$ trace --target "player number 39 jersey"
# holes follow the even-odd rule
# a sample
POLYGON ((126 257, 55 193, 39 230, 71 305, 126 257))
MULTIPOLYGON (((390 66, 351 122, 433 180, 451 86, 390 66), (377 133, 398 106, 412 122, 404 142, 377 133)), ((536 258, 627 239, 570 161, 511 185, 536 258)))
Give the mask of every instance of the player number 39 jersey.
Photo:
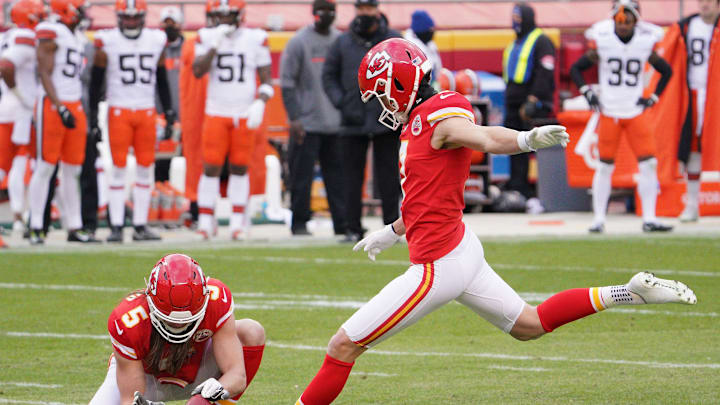
MULTIPOLYGON (((233 32, 228 39, 224 37, 220 43, 210 69, 205 113, 209 115, 228 117, 246 117, 248 108, 256 96, 256 68, 271 65, 270 53, 267 44, 267 34, 264 30, 241 27, 233 32)), ((195 52, 196 56, 201 56, 207 53, 211 44, 220 33, 216 28, 204 28, 198 31, 198 40, 195 52)))
POLYGON ((82 90, 80 76, 83 66, 83 55, 84 53, 83 42, 79 36, 62 23, 56 22, 44 21, 36 26, 36 35, 39 40, 53 40, 57 46, 54 57, 54 68, 51 77, 57 95, 60 100, 69 102, 81 100, 82 90))
POLYGON ((399 159, 401 183, 403 194, 401 209, 406 231, 411 262, 417 264, 430 262, 438 259, 451 251, 462 240, 464 233, 464 225, 462 221, 462 211, 464 207, 464 186, 469 174, 471 150, 465 147, 438 150, 433 148, 430 142, 436 125, 444 119, 458 117, 467 119, 474 123, 474 116, 471 105, 466 98, 458 93, 448 91, 437 94, 426 101, 412 111, 407 124, 403 127, 400 138, 401 142, 399 159))
POLYGON ((658 42, 663 38, 664 32, 660 27, 640 20, 636 25, 632 39, 627 43, 622 42, 615 33, 614 20, 603 20, 593 25, 585 34, 590 47, 596 49, 599 57, 599 69, 600 101, 604 115, 615 118, 632 118, 642 113, 643 108, 637 104, 637 100, 642 97, 644 87, 643 68, 658 42))
POLYGON ((158 63, 167 42, 166 34, 162 30, 144 28, 138 38, 130 39, 124 36, 119 28, 98 31, 95 36, 95 47, 103 50, 108 55, 107 76, 107 99, 109 106, 133 109, 148 109, 155 107, 155 94, 156 74, 158 63))
MULTIPOLYGON (((121 356, 131 360, 144 360, 150 349, 150 342, 153 329, 147 299, 144 293, 130 294, 114 309, 108 320, 108 329, 113 347, 121 356)), ((210 292, 210 297, 204 317, 192 338, 195 343, 188 356, 189 358, 176 374, 161 373, 155 376, 159 382, 178 385, 182 387, 194 381, 200 368, 206 346, 207 340, 224 325, 233 313, 233 300, 230 290, 219 280, 208 278, 207 285, 210 292)), ((144 363, 145 371, 149 374, 148 365, 144 363)))

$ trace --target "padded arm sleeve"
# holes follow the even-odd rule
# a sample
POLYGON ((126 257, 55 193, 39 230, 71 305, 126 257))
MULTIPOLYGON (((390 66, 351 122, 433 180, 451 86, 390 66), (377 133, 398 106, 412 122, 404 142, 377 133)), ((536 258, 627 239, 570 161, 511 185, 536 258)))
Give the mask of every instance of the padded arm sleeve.
POLYGON ((662 93, 667 85, 672 75, 672 68, 665 59, 659 57, 654 59, 650 62, 653 68, 662 75, 657 84, 654 94, 659 97, 662 93))

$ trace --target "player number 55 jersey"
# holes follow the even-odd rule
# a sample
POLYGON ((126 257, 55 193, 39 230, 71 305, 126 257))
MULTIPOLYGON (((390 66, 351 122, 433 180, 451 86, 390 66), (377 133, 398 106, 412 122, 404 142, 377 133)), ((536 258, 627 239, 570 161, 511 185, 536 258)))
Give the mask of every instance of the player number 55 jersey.
MULTIPOLYGON (((205 112, 209 115, 228 117, 246 117, 248 108, 255 98, 256 94, 256 71, 258 67, 269 66, 271 62, 270 52, 267 46, 267 33, 263 30, 240 27, 233 32, 229 38, 223 38, 218 48, 210 69, 205 112)), ((208 44, 212 44, 220 33, 216 28, 204 28, 198 31, 198 41, 195 52, 196 56, 201 56, 207 53, 210 49, 208 44)))
POLYGON ((45 21, 36 26, 36 35, 39 40, 53 40, 57 46, 54 57, 54 68, 51 77, 54 86, 58 97, 62 101, 77 101, 81 99, 82 93, 82 87, 80 77, 83 66, 83 56, 84 52, 83 43, 79 35, 74 33, 62 23, 45 21))
POLYGON ((622 42, 615 33, 614 20, 604 20, 593 25, 585 34, 591 48, 596 49, 599 57, 599 69, 600 99, 603 114, 610 117, 619 118, 632 118, 642 113, 643 107, 637 105, 638 99, 642 97, 644 87, 643 68, 658 42, 663 38, 664 32, 660 27, 640 20, 636 25, 632 39, 627 43, 622 42))
POLYGON ((130 39, 124 36, 118 28, 96 32, 95 43, 96 48, 103 50, 108 56, 107 77, 107 101, 110 106, 133 109, 144 109, 155 108, 155 94, 156 74, 158 63, 167 42, 166 34, 162 30, 144 28, 138 38, 130 39))

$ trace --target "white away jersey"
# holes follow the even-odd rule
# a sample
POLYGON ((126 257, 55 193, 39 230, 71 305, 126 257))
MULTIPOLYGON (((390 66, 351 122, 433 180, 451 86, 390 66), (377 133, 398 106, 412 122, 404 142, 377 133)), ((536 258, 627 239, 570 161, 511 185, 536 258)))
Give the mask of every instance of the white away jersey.
POLYGON ((714 24, 706 24, 699 15, 691 20, 688 27, 687 41, 688 61, 688 79, 690 88, 695 90, 700 89, 705 89, 707 84, 709 51, 709 48, 714 28, 714 24))
POLYGON ((132 109, 149 109, 155 107, 155 94, 156 74, 158 63, 167 42, 166 34, 162 30, 143 28, 138 38, 130 39, 124 36, 118 29, 101 30, 95 34, 95 47, 102 50, 108 55, 108 63, 106 73, 107 82, 106 99, 109 106, 132 109))
POLYGON ((22 28, 14 28, 7 31, 0 41, 0 59, 4 59, 12 63, 15 69, 15 78, 17 89, 22 95, 24 103, 20 102, 14 93, 10 91, 4 80, 0 80, 0 122, 6 123, 15 121, 17 113, 23 104, 27 104, 32 108, 35 102, 37 89, 35 35, 33 30, 22 28))
MULTIPOLYGON (((256 68, 271 65, 270 53, 267 44, 267 33, 263 30, 240 27, 228 38, 223 38, 218 48, 210 68, 205 113, 209 115, 247 118, 247 110, 255 98, 256 94, 256 68)), ((195 52, 195 56, 202 56, 210 50, 209 46, 219 34, 216 28, 204 28, 198 31, 198 40, 195 52)))
POLYGON ((38 40, 53 40, 57 46, 54 59, 54 68, 51 77, 54 86, 59 100, 64 101, 77 101, 81 99, 82 93, 82 87, 80 77, 83 66, 84 45, 77 33, 77 35, 63 24, 58 22, 45 21, 37 25, 36 30, 36 36, 38 40))
POLYGON ((600 92, 599 96, 603 114, 610 117, 619 118, 632 118, 642 113, 643 108, 637 104, 638 99, 642 97, 644 85, 643 74, 643 68, 658 42, 663 38, 664 33, 661 27, 642 21, 637 22, 632 39, 627 43, 622 42, 615 33, 614 21, 607 19, 595 24, 584 33, 592 48, 596 49, 599 56, 599 76, 600 92))

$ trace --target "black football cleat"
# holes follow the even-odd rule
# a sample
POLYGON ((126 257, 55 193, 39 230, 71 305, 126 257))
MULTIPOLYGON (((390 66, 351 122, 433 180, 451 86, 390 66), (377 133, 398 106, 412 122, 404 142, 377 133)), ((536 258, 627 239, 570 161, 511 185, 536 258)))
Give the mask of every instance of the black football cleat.
POLYGON ((38 229, 32 229, 34 230, 30 230, 29 237, 29 241, 31 245, 43 245, 45 241, 45 234, 42 230, 38 229))
POLYGON ((600 234, 604 233, 604 224, 600 223, 601 224, 595 224, 588 229, 589 232, 592 233, 596 234, 600 234))
POLYGON ((642 228, 643 232, 669 232, 673 230, 673 226, 665 225, 658 222, 647 222, 643 223, 642 228))
POLYGON ((159 235, 149 229, 145 224, 141 226, 136 226, 132 237, 134 241, 158 241, 162 239, 159 235))
POLYGON ((80 230, 72 230, 68 232, 67 242, 91 243, 101 243, 101 241, 95 237, 93 233, 84 230, 78 229, 80 230))
POLYGON ((123 228, 119 226, 111 226, 111 233, 106 240, 109 243, 122 243, 124 238, 123 235, 123 228))

